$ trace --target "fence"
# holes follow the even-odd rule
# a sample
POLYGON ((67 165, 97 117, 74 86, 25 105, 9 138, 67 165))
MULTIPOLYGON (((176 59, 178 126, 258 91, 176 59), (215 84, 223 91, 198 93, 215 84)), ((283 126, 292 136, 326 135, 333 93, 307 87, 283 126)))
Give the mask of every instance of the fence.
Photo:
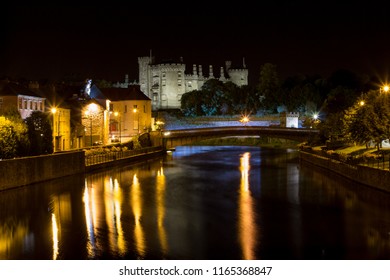
POLYGON ((116 161, 122 159, 134 157, 141 155, 146 155, 151 153, 158 152, 162 150, 162 147, 147 147, 149 148, 144 148, 135 150, 121 151, 117 151, 103 152, 99 154, 86 155, 85 158, 85 166, 90 166, 105 163, 116 161))
POLYGON ((301 149, 306 152, 307 152, 331 159, 332 159, 351 165, 357 165, 368 166, 366 167, 381 169, 390 171, 390 154, 383 153, 362 155, 360 156, 354 156, 338 153, 333 151, 325 150, 320 151, 316 150, 312 150, 311 147, 302 147, 301 149))

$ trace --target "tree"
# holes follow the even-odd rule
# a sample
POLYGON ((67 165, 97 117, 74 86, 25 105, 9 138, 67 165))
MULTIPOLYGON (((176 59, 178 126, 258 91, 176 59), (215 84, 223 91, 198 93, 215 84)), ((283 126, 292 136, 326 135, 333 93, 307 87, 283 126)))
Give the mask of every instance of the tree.
POLYGON ((183 94, 181 98, 181 109, 184 115, 193 117, 202 115, 201 104, 202 106, 202 91, 198 90, 194 90, 183 94))
POLYGON ((16 134, 17 134, 15 130, 12 122, 4 117, 0 117, 0 159, 8 159, 13 158, 16 156, 17 148, 17 138, 16 134))
POLYGON ((226 102, 226 98, 224 84, 220 81, 216 79, 210 79, 205 82, 201 88, 202 92, 202 102, 201 107, 204 115, 208 116, 217 115, 221 113, 222 105, 226 102))
POLYGON ((9 107, 3 111, 3 115, 5 119, 12 128, 13 134, 13 138, 7 139, 12 142, 15 146, 15 150, 11 158, 15 157, 19 157, 28 155, 29 145, 30 144, 27 135, 27 127, 20 114, 17 108, 15 106, 9 107))
POLYGON ((38 111, 34 111, 26 120, 27 127, 28 131, 28 136, 30 143, 30 150, 29 155, 35 155, 48 154, 53 153, 53 146, 52 127, 49 118, 48 114, 38 111))
POLYGON ((258 88, 262 101, 263 99, 263 104, 266 108, 271 110, 275 113, 276 107, 282 102, 280 87, 280 83, 276 69, 276 65, 270 63, 266 63, 261 66, 260 73, 258 88))
POLYGON ((370 141, 374 141, 379 149, 382 141, 390 138, 390 97, 386 94, 380 94, 376 91, 370 91, 369 93, 361 96, 360 100, 348 109, 344 119, 346 129, 345 130, 346 134, 351 140, 361 144, 365 143, 366 145, 370 141))

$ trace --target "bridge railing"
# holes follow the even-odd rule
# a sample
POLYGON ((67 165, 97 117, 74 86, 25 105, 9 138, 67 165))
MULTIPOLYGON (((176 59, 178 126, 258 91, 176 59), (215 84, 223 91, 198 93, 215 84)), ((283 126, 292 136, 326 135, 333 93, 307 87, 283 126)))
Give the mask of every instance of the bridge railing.
POLYGON ((162 149, 161 145, 157 147, 151 147, 143 148, 135 150, 119 151, 115 151, 105 152, 100 154, 86 155, 85 158, 85 166, 88 166, 110 162, 122 159, 129 158, 150 153, 157 152, 162 150, 162 149))

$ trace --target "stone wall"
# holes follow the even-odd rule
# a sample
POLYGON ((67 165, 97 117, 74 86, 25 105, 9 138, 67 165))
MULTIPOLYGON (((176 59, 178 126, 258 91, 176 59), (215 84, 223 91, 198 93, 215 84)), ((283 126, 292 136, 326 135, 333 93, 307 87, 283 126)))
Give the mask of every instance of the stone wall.
POLYGON ((85 171, 85 164, 84 151, 78 151, 74 152, 60 153, 50 155, 30 157, 0 161, 0 168, 1 172, 0 179, 0 191, 3 190, 35 183, 71 175, 82 173, 85 171))
POLYGON ((300 151, 300 159, 315 165, 326 169, 334 172, 347 178, 365 185, 379 189, 383 191, 390 192, 390 172, 387 170, 385 170, 358 165, 352 165, 340 162, 336 160, 323 157, 306 152, 300 151))

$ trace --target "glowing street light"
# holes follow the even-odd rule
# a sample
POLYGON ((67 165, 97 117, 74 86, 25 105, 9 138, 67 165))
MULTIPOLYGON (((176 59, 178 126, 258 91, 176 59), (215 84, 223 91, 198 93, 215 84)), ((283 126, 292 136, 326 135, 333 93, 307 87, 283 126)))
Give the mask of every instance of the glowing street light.
POLYGON ((56 150, 60 150, 60 136, 61 138, 60 131, 60 119, 61 111, 57 110, 57 108, 53 107, 52 109, 51 107, 51 112, 53 115, 53 127, 54 133, 57 129, 57 133, 55 144, 55 148, 56 150), (55 125, 54 124, 55 114, 57 114, 58 112, 57 124, 56 129, 55 128, 54 130, 55 125))
POLYGON ((88 109, 85 112, 86 117, 90 119, 90 143, 91 147, 93 143, 92 134, 92 119, 94 114, 98 111, 98 107, 97 104, 93 103, 91 103, 88 105, 88 109))
POLYGON ((245 127, 246 125, 249 121, 250 121, 248 116, 244 116, 246 115, 242 116, 242 119, 241 117, 240 122, 244 124, 245 127))
POLYGON ((388 93, 390 89, 389 85, 386 84, 381 87, 380 88, 380 92, 381 94, 383 90, 384 93, 388 93))

